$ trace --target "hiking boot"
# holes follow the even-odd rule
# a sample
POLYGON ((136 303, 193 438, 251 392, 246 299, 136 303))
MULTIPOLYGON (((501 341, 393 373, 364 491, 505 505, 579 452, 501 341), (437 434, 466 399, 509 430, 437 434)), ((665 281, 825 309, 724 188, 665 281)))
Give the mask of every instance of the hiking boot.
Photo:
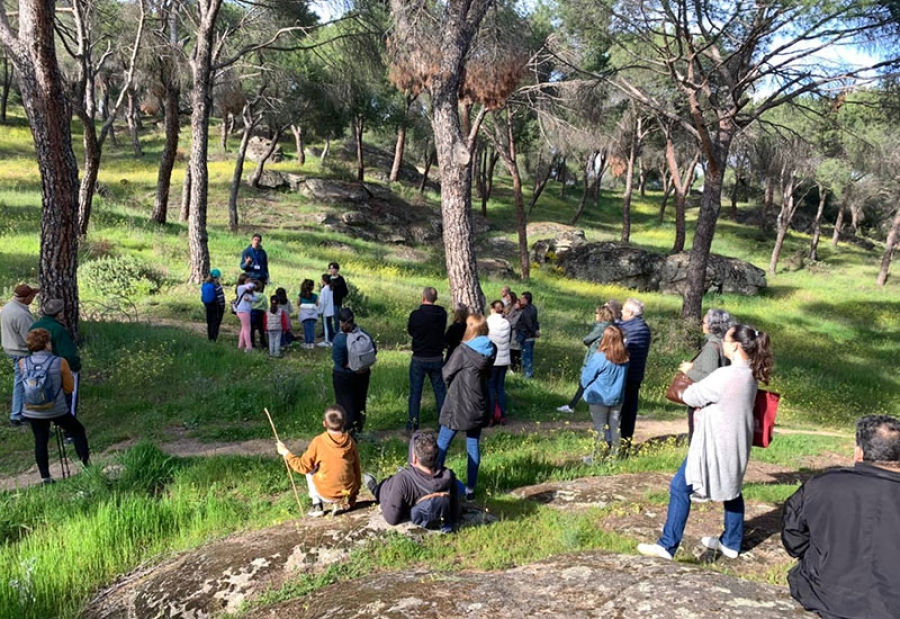
POLYGON ((702 537, 700 541, 702 546, 711 550, 717 550, 721 552, 724 557, 731 559, 736 559, 739 555, 739 550, 735 550, 722 545, 718 537, 702 537))
POLYGON ((557 412, 566 413, 574 413, 577 411, 571 407, 567 404, 556 408, 557 412))
POLYGON ((665 559, 670 561, 673 560, 673 556, 664 548, 658 544, 650 544, 640 543, 637 547, 638 552, 642 555, 665 559))
POLYGON ((365 486, 371 492, 373 496, 377 496, 376 491, 378 483, 376 479, 373 475, 369 473, 365 473, 363 476, 363 482, 365 486))
POLYGON ((307 515, 312 518, 316 518, 324 516, 324 511, 322 503, 314 503, 311 508, 307 515))

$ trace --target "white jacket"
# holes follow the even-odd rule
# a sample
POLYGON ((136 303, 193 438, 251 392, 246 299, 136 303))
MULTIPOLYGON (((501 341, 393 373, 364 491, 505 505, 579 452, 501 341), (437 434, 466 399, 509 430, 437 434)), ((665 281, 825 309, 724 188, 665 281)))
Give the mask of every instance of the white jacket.
POLYGON ((497 348, 497 354, 495 359, 494 366, 499 367, 510 365, 510 347, 511 327, 509 321, 501 314, 492 313, 488 316, 487 321, 489 332, 488 336, 497 348))
POLYGON ((321 288, 318 303, 318 314, 327 317, 332 317, 334 313, 333 295, 330 286, 326 285, 321 288))

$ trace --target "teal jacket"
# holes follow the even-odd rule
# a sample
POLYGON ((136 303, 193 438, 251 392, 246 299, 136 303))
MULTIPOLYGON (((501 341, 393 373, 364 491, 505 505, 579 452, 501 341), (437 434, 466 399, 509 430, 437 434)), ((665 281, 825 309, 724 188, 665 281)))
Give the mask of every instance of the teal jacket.
POLYGON ((65 327, 54 317, 45 315, 32 325, 29 331, 41 328, 47 330, 50 334, 54 354, 63 358, 67 361, 72 372, 79 372, 81 368, 81 362, 77 347, 65 327))

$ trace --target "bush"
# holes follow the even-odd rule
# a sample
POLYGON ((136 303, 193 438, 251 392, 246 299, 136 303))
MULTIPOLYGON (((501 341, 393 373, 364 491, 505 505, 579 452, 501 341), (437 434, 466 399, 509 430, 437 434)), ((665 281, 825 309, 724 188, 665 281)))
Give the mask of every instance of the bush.
POLYGON ((352 309, 356 317, 365 317, 369 315, 370 311, 370 301, 367 295, 362 292, 356 286, 347 281, 348 290, 348 294, 343 301, 342 306, 352 309))
POLYGON ((99 296, 107 297, 116 296, 132 297, 138 295, 145 295, 152 294, 158 291, 163 280, 162 274, 155 270, 147 264, 132 256, 127 255, 118 257, 108 256, 95 259, 81 265, 79 276, 81 280, 89 290, 99 296))

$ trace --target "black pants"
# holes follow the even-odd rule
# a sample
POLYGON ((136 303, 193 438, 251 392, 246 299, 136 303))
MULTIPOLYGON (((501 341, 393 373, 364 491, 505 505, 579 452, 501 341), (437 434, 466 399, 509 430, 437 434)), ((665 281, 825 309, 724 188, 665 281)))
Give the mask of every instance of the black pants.
POLYGON ((364 426, 367 395, 371 373, 368 369, 365 373, 333 371, 333 384, 336 403, 342 407, 346 413, 345 430, 361 432, 364 426))
POLYGON ((633 437, 635 428, 638 408, 638 399, 641 382, 632 382, 626 381, 621 416, 621 439, 629 444, 633 437))
POLYGON ((208 338, 211 341, 217 341, 221 324, 223 319, 224 309, 218 302, 213 302, 211 303, 205 303, 208 338))
POLYGON ((578 388, 575 394, 572 399, 568 404, 570 408, 574 409, 581 400, 583 396, 585 388, 581 384, 579 379, 578 388))
POLYGON ((509 367, 511 371, 517 372, 520 371, 522 366, 521 361, 521 349, 510 349, 510 363, 509 367))
POLYGON ((253 348, 267 348, 268 344, 265 326, 264 325, 264 317, 265 311, 253 309, 251 312, 251 341, 253 348), (256 333, 259 333, 260 344, 257 346, 255 339, 256 333))
POLYGON ((71 437, 78 457, 84 465, 89 465, 89 447, 84 426, 74 417, 69 413, 50 419, 42 419, 26 418, 30 423, 35 439, 35 459, 42 478, 50 478, 48 447, 51 423, 56 424, 71 437))

